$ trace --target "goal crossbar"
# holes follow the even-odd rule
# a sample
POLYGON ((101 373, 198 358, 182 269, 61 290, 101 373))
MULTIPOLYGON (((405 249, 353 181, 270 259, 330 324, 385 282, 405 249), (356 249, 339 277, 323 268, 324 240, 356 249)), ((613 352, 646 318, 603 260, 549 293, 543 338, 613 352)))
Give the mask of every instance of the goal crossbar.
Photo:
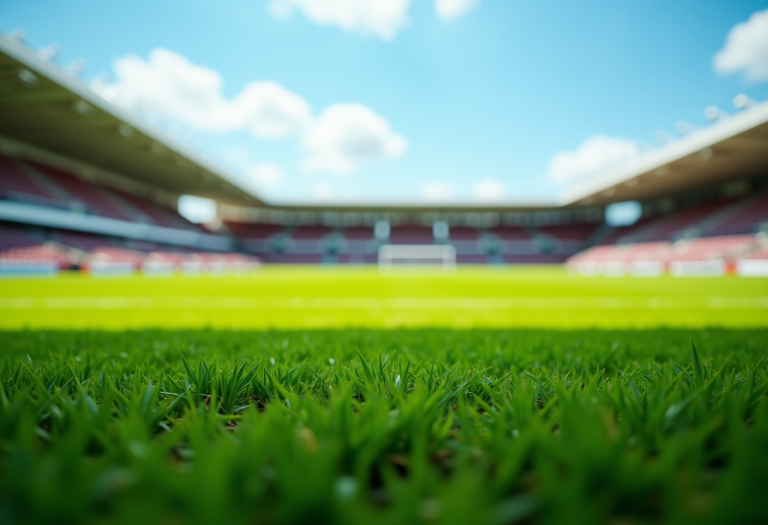
POLYGON ((456 249, 450 245, 382 245, 379 249, 379 255, 378 259, 380 271, 386 273, 391 272, 394 266, 402 266, 411 268, 419 266, 441 266, 444 273, 451 273, 455 270, 456 262, 456 249))

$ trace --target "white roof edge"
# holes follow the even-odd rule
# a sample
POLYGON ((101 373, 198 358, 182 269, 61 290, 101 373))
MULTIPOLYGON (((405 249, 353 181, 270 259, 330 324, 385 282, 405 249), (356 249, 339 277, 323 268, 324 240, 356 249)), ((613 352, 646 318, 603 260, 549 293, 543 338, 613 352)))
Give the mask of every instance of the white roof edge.
POLYGON ((768 100, 733 115, 725 117, 710 126, 695 131, 683 139, 671 143, 664 147, 652 151, 642 156, 627 166, 620 167, 597 179, 586 182, 562 192, 556 201, 561 206, 572 204, 628 180, 658 168, 712 146, 735 135, 755 128, 768 122, 768 100))

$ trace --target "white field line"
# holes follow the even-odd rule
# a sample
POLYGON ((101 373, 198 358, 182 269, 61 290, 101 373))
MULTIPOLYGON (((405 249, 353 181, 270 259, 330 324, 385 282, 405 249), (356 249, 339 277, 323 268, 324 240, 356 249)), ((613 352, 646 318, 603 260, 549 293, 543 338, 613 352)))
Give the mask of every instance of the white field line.
POLYGON ((768 297, 542 297, 448 298, 400 298, 280 297, 246 298, 236 297, 17 297, 13 298, 0 298, 0 310, 125 310, 148 309, 177 310, 358 310, 461 310, 566 310, 589 309, 605 310, 618 309, 768 309, 768 297))

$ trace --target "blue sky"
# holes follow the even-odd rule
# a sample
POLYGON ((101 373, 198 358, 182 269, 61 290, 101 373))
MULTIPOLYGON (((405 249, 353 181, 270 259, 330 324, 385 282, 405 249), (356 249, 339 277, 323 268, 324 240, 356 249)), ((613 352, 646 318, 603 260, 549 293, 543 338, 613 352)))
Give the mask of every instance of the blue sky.
POLYGON ((130 0, 4 0, 0 5, 0 31, 24 30, 33 49, 57 42, 63 51, 55 60, 62 66, 81 56, 88 64, 82 77, 104 96, 173 129, 225 163, 264 196, 276 201, 357 200, 419 201, 428 200, 484 201, 553 198, 563 187, 655 145, 655 133, 665 129, 670 135, 681 118, 698 127, 706 124, 702 110, 712 104, 733 113, 732 98, 741 92, 760 102, 768 98, 768 37, 768 18, 766 1, 648 0, 637 1, 397 0, 130 0))

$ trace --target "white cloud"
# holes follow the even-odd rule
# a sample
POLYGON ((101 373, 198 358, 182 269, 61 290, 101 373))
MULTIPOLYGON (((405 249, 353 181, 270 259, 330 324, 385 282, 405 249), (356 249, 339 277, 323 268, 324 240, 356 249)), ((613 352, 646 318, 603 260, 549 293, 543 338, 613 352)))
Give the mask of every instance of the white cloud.
POLYGON ((505 195, 506 191, 506 187, 502 182, 495 179, 485 179, 476 183, 473 188, 473 193, 476 199, 484 201, 497 201, 502 199, 505 195))
POLYGON ((402 136, 394 133, 389 122, 369 108, 361 104, 335 104, 324 110, 314 122, 303 137, 303 146, 309 155, 302 165, 306 172, 323 172, 341 175, 347 174, 364 164, 379 160, 391 160, 401 157, 407 149, 407 140, 402 136))
POLYGON ((481 0, 435 0, 435 9, 439 17, 444 20, 451 20, 465 15, 478 6, 481 0))
POLYGON ((260 187, 271 187, 279 185, 283 181, 284 175, 282 170, 279 165, 272 163, 264 163, 258 165, 252 166, 247 169, 247 174, 251 181, 260 187))
POLYGON ((408 24, 408 12, 410 0, 271 0, 269 8, 273 15, 279 18, 287 18, 296 10, 300 11, 315 24, 336 26, 342 29, 376 37, 385 40, 392 40, 400 29, 404 29, 408 24))
POLYGON ((168 49, 156 48, 151 52, 147 61, 135 55, 119 58, 114 63, 116 82, 109 83, 102 79, 94 82, 92 86, 95 91, 107 100, 127 108, 167 118, 199 130, 211 132, 226 132, 242 129, 250 129, 258 137, 274 139, 284 137, 301 132, 311 120, 312 112, 308 102, 273 81, 255 82, 248 83, 241 92, 232 99, 227 99, 222 93, 223 79, 218 72, 210 68, 192 63, 185 57, 168 49))
POLYGON ((554 181, 560 183, 566 183, 589 176, 641 154, 642 148, 641 144, 634 141, 602 135, 594 135, 581 144, 576 150, 560 152, 554 155, 550 161, 549 168, 549 177, 554 181))
POLYGON ((454 196, 455 188, 450 184, 434 181, 427 182, 422 185, 422 195, 426 201, 444 201, 453 197, 454 196))
POLYGON ((713 61, 714 67, 720 73, 732 73, 743 71, 746 79, 754 81, 768 80, 768 10, 754 12, 747 22, 740 23, 733 27, 727 37, 725 45, 714 57, 713 61))
POLYGON ((298 133, 304 130, 312 118, 312 112, 308 103, 301 97, 287 90, 274 81, 250 82, 233 101, 233 108, 241 115, 250 116, 246 120, 245 124, 255 135, 263 138, 278 139, 298 133))
POLYGON ((334 196, 335 192, 333 185, 329 183, 325 182, 316 185, 314 189, 314 195, 316 200, 325 201, 330 200, 334 196))
MULTIPOLYGON (((294 135, 301 137, 301 143, 308 155, 303 164, 305 171, 346 174, 369 162, 400 158, 408 147, 404 137, 393 132, 387 120, 363 104, 336 104, 327 108, 315 119, 310 106, 303 98, 272 81, 250 82, 235 97, 228 99, 222 94, 223 78, 217 71, 191 62, 186 58, 170 50, 159 48, 152 51, 147 61, 137 56, 126 56, 115 61, 116 82, 97 80, 92 85, 93 89, 104 98, 123 107, 157 117, 170 119, 170 124, 213 133, 224 133, 249 129, 257 138, 278 139, 294 135)), ((274 184, 280 177, 274 166, 269 171, 245 170, 251 177, 258 172, 262 185, 274 184)), ((244 164, 240 158, 231 161, 237 164, 244 164)))

